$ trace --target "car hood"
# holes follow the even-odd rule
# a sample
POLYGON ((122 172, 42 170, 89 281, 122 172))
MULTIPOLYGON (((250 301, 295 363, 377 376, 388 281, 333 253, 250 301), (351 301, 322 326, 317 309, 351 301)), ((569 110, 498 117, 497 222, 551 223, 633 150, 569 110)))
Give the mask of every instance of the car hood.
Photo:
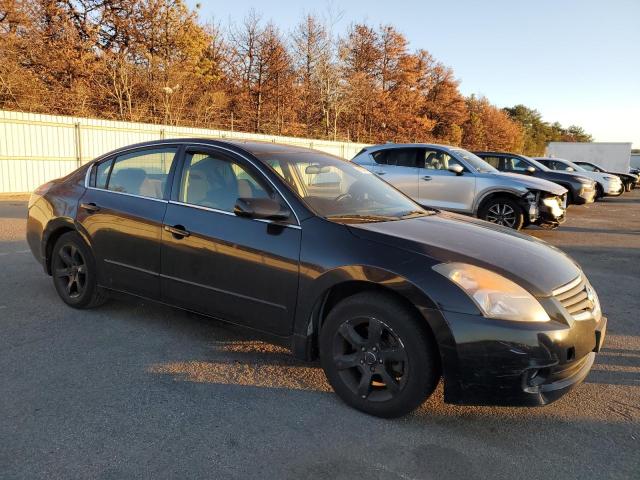
POLYGON ((356 236, 383 244, 408 250, 428 256, 436 263, 451 262, 464 262, 483 267, 501 274, 521 285, 536 296, 549 296, 553 290, 570 282, 580 275, 581 270, 573 260, 560 250, 538 239, 480 220, 448 212, 440 212, 435 214, 409 219, 385 222, 351 224, 347 226, 356 236))
POLYGON ((554 171, 556 170, 545 171, 537 170, 536 174, 543 178, 551 181, 560 180, 573 180, 593 183, 593 180, 578 173, 570 172, 554 171))
POLYGON ((502 172, 491 173, 498 176, 509 178, 509 182, 514 182, 525 188, 545 191, 557 195, 562 195, 568 191, 565 188, 559 185, 544 179, 526 176, 521 174, 502 172))
POLYGON ((604 173, 587 171, 578 171, 570 173, 576 173, 581 176, 586 177, 591 179, 602 183, 606 183, 611 180, 606 177, 612 177, 613 175, 608 173, 604 173))

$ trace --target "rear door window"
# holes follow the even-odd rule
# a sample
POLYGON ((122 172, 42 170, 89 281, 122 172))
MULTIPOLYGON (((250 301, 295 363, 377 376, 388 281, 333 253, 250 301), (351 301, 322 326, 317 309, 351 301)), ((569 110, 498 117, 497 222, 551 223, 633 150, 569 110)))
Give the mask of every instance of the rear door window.
MULTIPOLYGON (((151 198, 161 199, 165 197, 168 175, 177 151, 177 147, 167 147, 145 150, 141 150, 121 155, 115 158, 113 166, 106 185, 106 190, 151 198)), ((100 170, 100 164, 97 172, 96 185, 99 189, 100 170)))
POLYGON ((481 158, 495 168, 499 170, 501 170, 504 168, 501 164, 503 159, 501 157, 495 156, 482 156, 481 158))
POLYGON ((393 165, 401 167, 406 167, 415 168, 417 165, 417 157, 418 149, 414 148, 400 148, 388 150, 387 158, 387 162, 389 165, 393 165))

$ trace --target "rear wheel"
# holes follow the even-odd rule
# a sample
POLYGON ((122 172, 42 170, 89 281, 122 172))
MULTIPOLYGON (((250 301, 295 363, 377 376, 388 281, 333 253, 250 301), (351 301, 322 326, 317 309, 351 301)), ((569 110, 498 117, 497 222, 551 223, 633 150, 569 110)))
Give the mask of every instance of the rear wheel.
POLYGON ((102 304, 106 299, 106 295, 97 285, 95 262, 92 254, 89 248, 80 236, 75 232, 69 232, 62 235, 55 244, 52 251, 51 269, 55 288, 62 300, 69 305, 75 308, 91 308, 102 304))
POLYGON ((391 296, 367 292, 355 295, 342 301, 331 311, 322 327, 320 338, 320 353, 321 363, 330 384, 341 399, 354 408, 373 415, 389 418, 401 416, 412 411, 431 395, 439 380, 439 365, 436 345, 431 333, 425 325, 421 325, 415 314, 391 296))
POLYGON ((485 202, 480 209, 478 215, 481 219, 517 230, 521 229, 524 224, 524 212, 521 206, 514 200, 508 197, 495 197, 485 202))

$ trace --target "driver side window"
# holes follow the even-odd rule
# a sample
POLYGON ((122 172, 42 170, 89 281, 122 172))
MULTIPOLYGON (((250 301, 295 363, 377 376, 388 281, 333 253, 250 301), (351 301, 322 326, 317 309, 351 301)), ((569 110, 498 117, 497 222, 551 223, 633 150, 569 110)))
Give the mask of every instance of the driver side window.
POLYGON ((419 166, 428 170, 436 170, 447 171, 451 166, 458 165, 464 168, 462 164, 446 152, 438 150, 427 149, 420 155, 419 166))
POLYGON ((237 198, 266 198, 271 197, 262 183, 258 180, 242 166, 226 157, 216 153, 188 153, 186 156, 181 181, 179 200, 184 203, 212 208, 233 213, 237 198))

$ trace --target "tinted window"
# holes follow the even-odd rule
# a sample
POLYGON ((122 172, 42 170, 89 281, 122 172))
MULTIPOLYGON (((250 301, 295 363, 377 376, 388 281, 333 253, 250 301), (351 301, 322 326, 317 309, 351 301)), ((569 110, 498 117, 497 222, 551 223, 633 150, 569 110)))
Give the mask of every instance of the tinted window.
POLYGON ((240 165, 225 156, 215 153, 189 153, 186 157, 181 182, 180 194, 179 198, 181 202, 232 212, 238 198, 266 198, 270 196, 266 188, 256 178, 240 165))
POLYGON ((145 150, 129 153, 116 157, 111 173, 108 178, 107 190, 159 199, 163 198, 169 171, 177 149, 173 147, 145 150))
POLYGON ((382 150, 380 151, 374 152, 372 155, 376 163, 379 164, 386 165, 387 163, 387 156, 388 150, 382 150))
POLYGON ((392 149, 387 151, 387 165, 393 165, 403 167, 416 167, 417 149, 409 148, 400 148, 398 149, 392 149))
POLYGON ((419 166, 430 170, 448 170, 451 166, 458 165, 464 167, 460 162, 446 152, 438 150, 428 149, 424 149, 420 157, 419 166))
POLYGON ((493 167, 497 169, 501 169, 500 163, 501 159, 500 157, 494 156, 483 156, 482 159, 488 163, 493 167))

